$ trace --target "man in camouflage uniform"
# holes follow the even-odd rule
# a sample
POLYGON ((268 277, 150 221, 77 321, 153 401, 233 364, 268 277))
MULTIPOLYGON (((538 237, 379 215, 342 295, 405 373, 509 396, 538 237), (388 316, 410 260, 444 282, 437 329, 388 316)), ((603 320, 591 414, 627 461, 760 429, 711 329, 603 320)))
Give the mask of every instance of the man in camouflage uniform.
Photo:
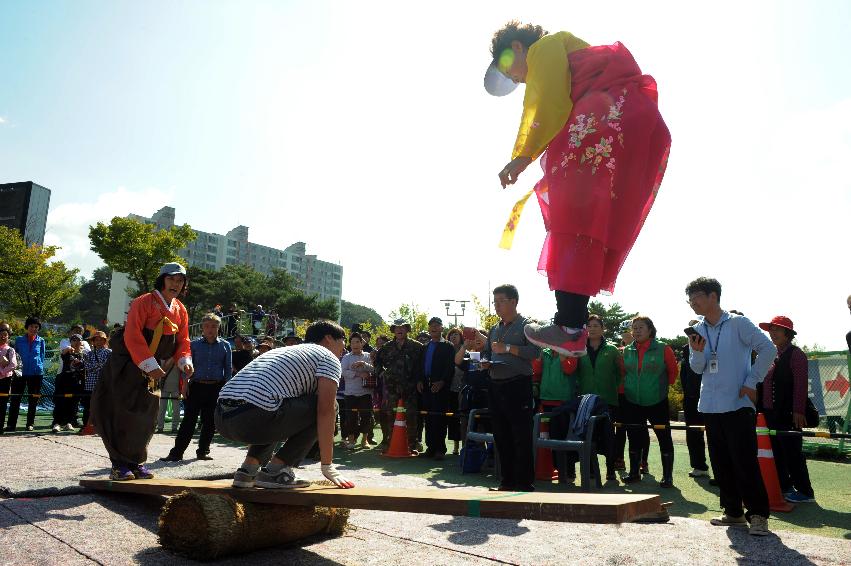
POLYGON ((382 377, 384 390, 381 418, 383 437, 381 448, 385 451, 389 446, 396 409, 399 400, 401 399, 406 410, 406 420, 409 450, 416 453, 417 441, 417 386, 422 368, 423 345, 407 337, 412 326, 403 319, 396 319, 390 328, 396 339, 385 344, 377 353, 374 365, 376 375, 382 377))

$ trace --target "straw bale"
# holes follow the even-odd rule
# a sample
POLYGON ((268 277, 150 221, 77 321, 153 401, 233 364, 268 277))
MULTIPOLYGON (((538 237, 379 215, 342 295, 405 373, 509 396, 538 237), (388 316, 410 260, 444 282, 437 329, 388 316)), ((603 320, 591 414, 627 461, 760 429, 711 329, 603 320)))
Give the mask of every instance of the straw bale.
POLYGON ((185 491, 169 499, 164 506, 158 522, 158 535, 161 546, 173 552, 197 560, 210 560, 227 555, 243 553, 274 546, 295 544, 316 536, 333 537, 342 535, 346 529, 350 510, 338 508, 297 506, 243 502, 238 501, 227 495, 213 494, 201 494, 185 491))

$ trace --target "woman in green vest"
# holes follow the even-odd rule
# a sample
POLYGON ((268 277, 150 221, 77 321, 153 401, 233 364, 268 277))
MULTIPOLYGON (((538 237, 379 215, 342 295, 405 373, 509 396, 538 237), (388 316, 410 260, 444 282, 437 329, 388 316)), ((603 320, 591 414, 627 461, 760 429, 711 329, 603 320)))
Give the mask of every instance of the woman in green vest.
POLYGON ((539 398, 541 410, 543 411, 560 406, 566 401, 571 400, 577 395, 577 388, 575 372, 577 364, 577 359, 562 355, 549 348, 543 348, 540 356, 541 370, 541 377, 539 398))
MULTIPOLYGON (((623 358, 620 351, 616 345, 605 340, 604 335, 604 323, 599 316, 592 314, 589 318, 587 325, 588 334, 587 355, 578 359, 577 377, 578 381, 579 395, 596 394, 604 400, 609 407, 609 412, 613 422, 620 419, 619 408, 618 389, 623 384, 624 370, 623 358)), ((606 456, 606 481, 616 481, 614 462, 614 455, 611 451, 606 456)), ((608 445, 615 446, 613 437, 608 445)))
POLYGON ((649 422, 653 425, 665 425, 654 429, 660 448, 663 471, 660 487, 673 487, 672 476, 674 456, 670 427, 668 388, 677 378, 678 370, 676 357, 672 349, 656 339, 656 329, 651 319, 645 316, 636 316, 631 323, 634 342, 624 349, 623 355, 625 372, 624 388, 625 398, 622 409, 622 415, 628 426, 630 471, 623 481, 629 483, 640 481, 640 464, 642 456, 640 447, 643 442, 641 430, 649 422))

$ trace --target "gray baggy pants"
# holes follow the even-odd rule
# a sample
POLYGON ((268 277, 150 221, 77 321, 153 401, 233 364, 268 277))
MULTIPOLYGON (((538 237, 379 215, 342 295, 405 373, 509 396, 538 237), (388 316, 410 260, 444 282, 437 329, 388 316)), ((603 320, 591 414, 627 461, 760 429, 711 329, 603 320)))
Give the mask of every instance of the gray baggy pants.
POLYGON ((225 406, 221 398, 217 404, 214 415, 216 430, 223 436, 231 440, 249 445, 248 456, 259 459, 261 466, 267 464, 278 443, 284 442, 275 455, 289 466, 297 465, 307 454, 317 440, 317 397, 312 395, 286 399, 276 411, 268 411, 246 402, 235 406, 225 406))

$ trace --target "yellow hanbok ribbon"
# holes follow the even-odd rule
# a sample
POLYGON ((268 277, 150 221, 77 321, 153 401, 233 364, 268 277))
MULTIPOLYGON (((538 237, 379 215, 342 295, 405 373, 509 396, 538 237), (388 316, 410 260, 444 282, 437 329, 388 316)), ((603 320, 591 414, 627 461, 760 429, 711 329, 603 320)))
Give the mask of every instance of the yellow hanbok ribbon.
MULTIPOLYGON (((178 326, 167 317, 163 317, 155 327, 153 336, 149 348, 151 355, 155 356, 166 326, 171 330, 172 334, 176 334, 178 330, 178 326)), ((159 397, 163 378, 159 380, 153 378, 149 375, 145 374, 147 381, 149 392, 159 397)))
POLYGON ((527 201, 534 191, 534 189, 529 191, 520 199, 515 203, 512 209, 508 220, 503 231, 499 246, 500 248, 508 250, 512 247, 514 236, 524 207, 527 201))
POLYGON ((166 326, 170 329, 172 334, 176 334, 178 330, 178 326, 167 317, 163 317, 159 322, 155 328, 151 343, 149 345, 149 350, 152 356, 155 355, 166 326))

